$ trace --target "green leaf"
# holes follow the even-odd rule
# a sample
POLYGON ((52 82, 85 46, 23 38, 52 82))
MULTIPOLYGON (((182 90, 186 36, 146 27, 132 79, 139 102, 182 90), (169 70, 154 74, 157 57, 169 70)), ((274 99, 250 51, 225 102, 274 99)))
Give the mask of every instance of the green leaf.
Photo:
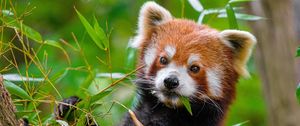
POLYGON ((206 9, 202 11, 198 18, 198 23, 201 24, 206 23, 204 21, 204 17, 207 15, 221 13, 221 12, 225 12, 225 9, 221 8, 219 9, 218 7, 217 9, 213 8, 214 9, 206 9))
POLYGON ((29 110, 22 110, 24 111, 19 111, 15 112, 15 113, 18 118, 22 118, 23 116, 33 113, 37 112, 33 110, 27 111, 29 110))
MULTIPOLYGON (((22 23, 19 23, 14 19, 10 17, 6 17, 4 18, 0 18, 5 24, 5 26, 10 28, 15 29, 19 31, 26 36, 31 39, 35 41, 33 42, 41 43, 39 44, 43 43, 43 40, 41 34, 32 28, 31 28, 28 26, 22 23)), ((66 52, 63 48, 61 44, 53 40, 45 40, 44 43, 51 46, 61 49, 65 54, 66 56, 66 52)))
POLYGON ((137 49, 132 47, 128 46, 126 54, 127 54, 126 63, 125 65, 126 69, 130 70, 130 71, 134 69, 136 64, 135 60, 136 62, 137 53, 137 49))
POLYGON ((62 50, 64 50, 62 46, 59 42, 52 40, 46 40, 43 42, 47 45, 48 45, 58 48, 62 50))
POLYGON ((192 111, 190 103, 188 98, 183 96, 182 96, 181 95, 180 100, 183 104, 189 113, 192 115, 192 111))
POLYGON ((31 39, 35 41, 36 42, 42 43, 42 38, 40 34, 40 33, 26 25, 21 22, 16 22, 18 21, 13 18, 9 17, 5 17, 1 19, 4 23, 6 27, 9 27, 15 29, 19 31, 26 36, 31 39))
MULTIPOLYGON (((264 19, 263 17, 252 15, 240 13, 235 13, 236 18, 240 20, 255 21, 259 20, 264 19)), ((226 13, 222 13, 218 15, 218 18, 227 18, 227 14, 226 13)))
POLYGON ((299 102, 300 102, 300 82, 297 87, 296 94, 297 97, 299 102))
POLYGON ((68 62, 70 64, 71 61, 70 60, 67 52, 62 46, 59 42, 52 40, 46 40, 43 42, 47 45, 49 45, 57 48, 61 50, 64 54, 65 55, 68 62))
MULTIPOLYGON (((79 117, 77 121, 76 126, 83 126, 87 124, 85 124, 86 122, 86 116, 87 116, 84 112, 80 111, 76 111, 77 113, 75 114, 79 116, 77 117, 79 117)), ((86 110, 90 109, 90 102, 91 104, 90 100, 90 96, 86 97, 85 98, 85 99, 77 104, 77 108, 78 107, 81 109, 86 109, 86 110)))
POLYGON ((42 43, 42 38, 40 34, 40 33, 26 25, 21 22, 19 22, 15 19, 11 17, 5 17, 1 19, 4 23, 6 27, 9 27, 15 29, 19 31, 26 36, 31 39, 35 41, 36 42, 42 43))
POLYGON ((75 121, 78 121, 74 124, 77 126, 85 126, 86 124, 87 119, 87 115, 84 113, 80 113, 80 115, 78 119, 75 121))
POLYGON ((69 126, 69 125, 66 121, 60 120, 56 120, 56 122, 60 124, 62 126, 69 126))
POLYGON ((92 104, 90 108, 95 109, 100 107, 103 106, 103 103, 98 103, 96 102, 92 104))
POLYGON ((97 42, 100 44, 103 44, 105 48, 108 48, 109 46, 109 41, 104 31, 99 25, 99 24, 97 20, 95 16, 94 19, 94 29, 96 33, 97 37, 102 41, 97 42))
POLYGON ((233 29, 239 29, 238 26, 237 20, 235 14, 234 10, 233 9, 230 4, 227 4, 226 7, 226 11, 228 19, 229 25, 230 28, 233 29))
POLYGON ((206 14, 220 13, 225 13, 226 12, 225 8, 215 8, 211 9, 208 9, 204 10, 206 14))
POLYGON ((56 73, 52 76, 51 76, 50 80, 56 83, 57 83, 67 75, 69 71, 68 69, 63 69, 65 70, 62 70, 56 73))
POLYGON ((251 2, 256 0, 231 0, 227 3, 231 4, 234 3, 247 2, 251 2))
POLYGON ((196 11, 201 12, 203 9, 203 5, 199 2, 201 1, 195 0, 188 0, 188 1, 190 4, 196 11))
POLYGON ((13 83, 9 81, 4 81, 4 84, 6 88, 10 93, 20 97, 24 99, 32 100, 32 97, 28 95, 26 91, 25 91, 21 88, 13 83))
POLYGON ((47 126, 47 125, 50 126, 55 126, 56 122, 56 121, 52 114, 47 114, 49 115, 45 115, 42 119, 42 125, 47 126))
POLYGON ((298 47, 296 57, 300 57, 300 47, 298 47))
MULTIPOLYGON (((207 15, 216 14, 226 14, 226 9, 224 8, 214 8, 210 9, 206 9, 202 11, 198 19, 198 23, 200 24, 207 23, 204 21, 204 17, 207 15)), ((233 8, 234 11, 238 11, 244 9, 241 7, 233 7, 233 8)), ((227 15, 226 16, 227 18, 227 15)))
POLYGON ((22 24, 21 28, 22 26, 22 32, 29 38, 37 42, 41 43, 42 41, 42 35, 41 37, 40 33, 33 29, 23 24, 22 24))
POLYGON ((104 91, 92 96, 90 102, 92 104, 97 101, 108 95, 108 94, 112 92, 111 90, 108 90, 104 91))
POLYGON ((14 14, 12 11, 8 10, 1 10, 1 13, 5 16, 13 16, 14 14))
POLYGON ((97 33, 94 29, 89 23, 86 19, 80 12, 75 9, 76 12, 80 20, 84 26, 87 31, 89 35, 97 46, 101 49, 105 50, 105 47, 100 43, 102 42, 98 35, 96 35, 101 33, 97 33))
POLYGON ((93 71, 91 72, 90 73, 84 82, 80 85, 80 89, 77 93, 77 94, 79 97, 83 97, 83 93, 84 94, 83 92, 87 89, 90 87, 89 86, 93 83, 91 82, 95 79, 96 73, 93 71))
POLYGON ((246 121, 236 124, 232 125, 234 126, 241 126, 249 122, 250 121, 246 121))

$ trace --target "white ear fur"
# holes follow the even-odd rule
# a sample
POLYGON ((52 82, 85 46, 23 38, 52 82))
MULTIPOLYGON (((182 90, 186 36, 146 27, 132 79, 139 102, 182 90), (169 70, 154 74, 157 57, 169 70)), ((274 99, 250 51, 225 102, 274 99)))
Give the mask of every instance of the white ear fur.
POLYGON ((252 50, 254 46, 256 43, 256 38, 250 33, 245 31, 235 30, 225 30, 221 32, 220 33, 220 37, 221 39, 224 43, 226 45, 233 49, 234 53, 235 53, 234 58, 234 67, 237 72, 241 75, 247 77, 249 76, 246 65, 252 52, 252 50))
POLYGON ((169 11, 152 1, 148 2, 146 2, 141 8, 138 20, 138 26, 137 35, 134 39, 131 45, 131 46, 136 48, 140 46, 141 44, 142 37, 146 35, 153 27, 157 26, 166 22, 172 20, 172 16, 169 11))

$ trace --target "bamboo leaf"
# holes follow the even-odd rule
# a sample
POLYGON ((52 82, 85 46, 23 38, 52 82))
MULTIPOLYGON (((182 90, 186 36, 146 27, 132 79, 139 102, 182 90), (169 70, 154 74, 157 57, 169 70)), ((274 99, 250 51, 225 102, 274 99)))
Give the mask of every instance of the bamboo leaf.
MULTIPOLYGON (((20 23, 16 20, 10 17, 3 17, 5 18, 0 18, 0 20, 2 20, 4 22, 5 26, 10 28, 15 29, 34 41, 35 42, 42 44, 43 42, 43 40, 41 34, 32 28, 26 25, 21 22, 20 23)), ((61 49, 66 56, 68 57, 66 52, 61 45, 61 44, 52 40, 48 40, 44 41, 45 44, 61 49)), ((68 61, 69 63, 69 58, 68 61)))
POLYGON ((256 0, 231 0, 227 3, 231 4, 234 3, 247 2, 251 2, 256 0))
POLYGON ((80 20, 84 26, 89 35, 97 46, 101 49, 105 50, 105 48, 101 43, 100 44, 101 40, 97 35, 96 31, 94 29, 82 14, 78 11, 77 10, 76 8, 75 10, 80 20))
POLYGON ((42 38, 40 34, 40 33, 26 25, 21 22, 17 22, 17 20, 11 17, 7 17, 7 16, 1 19, 4 23, 6 27, 10 27, 10 28, 18 30, 20 32, 29 38, 35 41, 35 42, 42 43, 42 38))
POLYGON ((98 78, 104 78, 119 79, 124 77, 127 75, 124 73, 97 73, 96 76, 98 78))
MULTIPOLYGON (((198 23, 200 24, 207 23, 204 21, 204 17, 207 15, 216 14, 226 14, 226 9, 224 8, 213 8, 209 9, 206 9, 202 11, 198 18, 198 23)), ((233 7, 234 12, 235 11, 238 11, 244 9, 241 7, 233 7)), ((227 19, 227 14, 226 17, 227 19)))
POLYGON ((26 110, 22 110, 24 111, 19 111, 15 112, 15 113, 18 118, 20 118, 26 115, 31 114, 37 112, 33 110, 28 110, 30 111, 26 110))
POLYGON ((203 7, 199 0, 188 0, 188 1, 190 4, 196 11, 201 12, 203 9, 203 7))
POLYGON ((300 57, 300 47, 298 47, 296 56, 299 57, 300 57))
POLYGON ((238 26, 237 20, 235 14, 234 10, 233 9, 230 4, 227 4, 226 7, 226 13, 228 18, 229 26, 231 29, 239 29, 238 26))
POLYGON ((62 126, 69 126, 69 125, 66 121, 60 120, 56 120, 56 122, 60 124, 62 126))
MULTIPOLYGON (((263 17, 252 15, 240 13, 235 13, 236 18, 240 20, 255 21, 259 20, 264 19, 263 17)), ((226 13, 222 13, 218 15, 218 18, 227 18, 227 14, 226 13)))
POLYGON ((125 67, 129 70, 135 69, 134 68, 136 64, 135 60, 136 62, 137 53, 137 49, 132 47, 128 46, 126 54, 127 54, 126 62, 125 67))
POLYGON ((22 25, 22 30, 23 34, 24 34, 29 38, 37 42, 41 43, 42 41, 42 35, 41 37, 40 33, 33 29, 23 24, 22 25))
POLYGON ((21 22, 17 22, 17 20, 11 17, 7 17, 7 16, 1 19, 7 27, 9 27, 17 30, 29 38, 35 41, 36 42, 42 43, 42 38, 40 34, 40 33, 26 25, 21 22))
POLYGON ((62 70, 54 74, 50 79, 52 81, 56 83, 57 83, 61 80, 68 74, 69 70, 67 69, 63 69, 65 70, 62 70))
POLYGON ((109 41, 104 31, 99 25, 98 21, 97 20, 95 16, 94 19, 94 23, 95 21, 94 25, 94 29, 96 33, 97 37, 102 41, 99 41, 98 43, 103 45, 105 48, 108 48, 109 41))
POLYGON ((15 95, 24 99, 32 100, 32 97, 28 95, 26 91, 21 88, 13 83, 9 81, 4 81, 4 84, 6 88, 10 93, 15 95))
POLYGON ((246 121, 239 123, 232 126, 241 126, 249 122, 250 121, 246 121))
POLYGON ((300 102, 300 82, 297 87, 296 94, 297 97, 299 102, 300 102))
POLYGON ((59 42, 52 40, 46 40, 43 42, 47 45, 49 45, 57 48, 61 50, 64 54, 65 55, 68 62, 70 64, 71 61, 70 60, 67 52, 62 46, 59 42))
POLYGON ((189 113, 192 115, 192 111, 190 103, 188 98, 183 96, 182 96, 181 95, 180 100, 183 104, 189 113))
POLYGON ((45 40, 44 43, 51 46, 56 47, 60 49, 64 50, 62 46, 59 42, 52 40, 45 40))
POLYGON ((14 14, 12 11, 8 10, 1 10, 1 13, 5 16, 13 16, 14 14))
POLYGON ((90 104, 92 104, 97 101, 108 95, 108 94, 112 92, 111 90, 107 90, 105 91, 104 91, 92 96, 90 102, 90 104))
POLYGON ((86 124, 86 117, 87 115, 83 113, 81 113, 77 121, 76 126, 85 126, 86 124))
POLYGON ((5 80, 10 81, 21 81, 21 82, 25 80, 27 81, 36 82, 40 82, 46 80, 43 78, 37 78, 27 77, 20 75, 17 73, 12 73, 10 74, 4 74, 3 76, 5 80))
POLYGON ((80 85, 80 89, 77 93, 78 96, 83 96, 83 91, 87 89, 88 89, 88 87, 93 83, 91 82, 95 79, 96 73, 94 71, 90 72, 90 73, 84 82, 80 85))
MULTIPOLYGON (((81 111, 77 111, 77 114, 75 114, 79 116, 77 117, 79 117, 77 121, 76 126, 82 126, 86 125, 85 122, 86 124, 86 119, 87 115, 83 112, 81 111)), ((89 109, 90 107, 90 102, 91 104, 90 100, 90 96, 87 97, 82 101, 77 104, 77 108, 78 107, 82 109, 89 109)))

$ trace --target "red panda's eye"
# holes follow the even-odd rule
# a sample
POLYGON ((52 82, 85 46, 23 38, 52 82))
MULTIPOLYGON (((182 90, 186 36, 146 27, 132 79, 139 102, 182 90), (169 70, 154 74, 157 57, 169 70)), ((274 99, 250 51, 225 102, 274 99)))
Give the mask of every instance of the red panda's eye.
POLYGON ((190 71, 194 73, 198 73, 200 71, 200 67, 195 65, 192 65, 190 68, 189 67, 190 71))
POLYGON ((167 65, 168 63, 168 59, 164 57, 160 57, 160 63, 163 65, 167 65))

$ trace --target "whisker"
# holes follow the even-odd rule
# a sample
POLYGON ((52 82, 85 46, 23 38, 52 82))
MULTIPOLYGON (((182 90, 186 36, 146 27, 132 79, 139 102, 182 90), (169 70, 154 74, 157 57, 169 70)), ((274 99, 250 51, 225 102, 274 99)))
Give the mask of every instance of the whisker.
POLYGON ((206 103, 213 106, 213 107, 217 108, 220 112, 224 113, 221 107, 212 99, 204 93, 200 91, 199 91, 194 95, 196 95, 195 99, 196 98, 199 100, 203 101, 205 105, 205 103, 206 103), (207 101, 208 99, 209 101, 210 102, 207 101), (198 97, 196 96, 199 95, 198 97))
POLYGON ((156 104, 150 109, 153 110, 159 106, 160 102, 157 100, 156 99, 156 104))

